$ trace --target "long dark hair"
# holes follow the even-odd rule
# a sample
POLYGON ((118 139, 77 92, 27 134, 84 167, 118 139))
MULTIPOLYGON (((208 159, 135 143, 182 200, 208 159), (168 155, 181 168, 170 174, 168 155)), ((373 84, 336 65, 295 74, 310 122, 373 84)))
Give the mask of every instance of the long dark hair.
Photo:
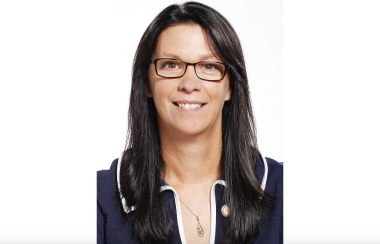
POLYGON ((145 87, 149 80, 148 75, 150 66, 149 62, 155 49, 157 40, 161 32, 170 26, 180 24, 193 24, 200 25, 205 31, 208 39, 215 53, 228 67, 230 86, 232 90, 230 101, 225 102, 222 113, 222 134, 223 146, 221 158, 221 169, 227 183, 224 193, 224 200, 232 210, 230 216, 226 219, 225 232, 223 243, 245 243, 249 240, 258 236, 262 217, 265 211, 265 201, 271 198, 265 194, 261 188, 256 172, 259 154, 257 146, 255 123, 251 105, 248 82, 242 49, 237 35, 227 20, 213 8, 197 2, 188 2, 181 5, 171 5, 164 9, 152 22, 148 27, 142 37, 136 52, 134 59, 132 81, 128 119, 129 126, 125 153, 122 159, 121 175, 121 193, 124 197, 128 206, 136 206, 133 216, 133 236, 139 243, 169 243, 171 235, 167 209, 163 198, 160 194, 161 178, 161 171, 165 165, 161 154, 160 139, 157 122, 157 112, 152 98, 146 98, 145 87))

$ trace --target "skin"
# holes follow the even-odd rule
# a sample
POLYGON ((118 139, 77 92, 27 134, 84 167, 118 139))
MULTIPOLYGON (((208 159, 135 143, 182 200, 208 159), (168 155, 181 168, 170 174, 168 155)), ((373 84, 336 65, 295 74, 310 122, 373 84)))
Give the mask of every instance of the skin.
MULTIPOLYGON (((212 82, 199 79, 195 74, 193 66, 188 66, 186 73, 180 78, 164 78, 157 75, 153 64, 151 64, 149 74, 149 83, 146 87, 146 95, 153 98, 157 111, 158 124, 161 141, 162 155, 165 162, 165 170, 161 173, 164 180, 175 189, 180 198, 197 216, 206 205, 200 217, 200 221, 205 233, 203 237, 199 237, 196 230, 198 222, 192 213, 181 203, 181 209, 187 243, 209 243, 210 233, 210 204, 211 188, 213 184, 220 176, 220 158, 222 150, 222 116, 221 112, 225 101, 231 100, 231 90, 229 86, 229 78, 227 73, 222 81, 212 82), (198 100, 206 105, 196 111, 184 111, 172 103, 180 100, 198 100)), ((166 58, 175 58, 191 63, 202 61, 222 61, 214 56, 206 37, 205 31, 198 25, 177 25, 168 28, 161 33, 158 39, 157 46, 151 59, 166 58)))

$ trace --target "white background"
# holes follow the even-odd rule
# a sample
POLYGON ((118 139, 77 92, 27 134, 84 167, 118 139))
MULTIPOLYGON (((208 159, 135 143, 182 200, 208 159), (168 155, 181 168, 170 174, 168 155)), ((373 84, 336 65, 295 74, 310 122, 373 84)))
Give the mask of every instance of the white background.
POLYGON ((290 1, 286 0, 284 4, 284 120, 285 202, 284 207, 285 228, 285 243, 294 244, 380 244, 380 232, 379 163, 380 113, 379 115, 380 67, 380 1, 339 1, 335 0, 303 1, 290 1))
MULTIPOLYGON (((0 243, 96 243, 96 170, 108 168, 124 147, 132 60, 141 35, 154 17, 173 1, 0 1, 0 98, 1 114, 0 141, 1 145, 0 210, 0 243)), ((231 22, 240 37, 245 55, 252 98, 259 135, 259 146, 265 155, 285 163, 285 243, 380 243, 379 229, 378 166, 379 111, 378 85, 380 81, 379 19, 379 3, 375 1, 285 1, 283 9, 282 1, 202 1, 218 10, 231 22), (282 80, 282 46, 284 42, 284 84, 282 80), (281 30, 284 22, 284 36, 281 30)))

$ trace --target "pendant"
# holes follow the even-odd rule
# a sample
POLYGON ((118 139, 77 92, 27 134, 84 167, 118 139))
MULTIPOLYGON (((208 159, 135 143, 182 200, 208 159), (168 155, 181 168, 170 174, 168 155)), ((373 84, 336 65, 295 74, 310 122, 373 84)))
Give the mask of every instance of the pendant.
POLYGON ((198 235, 201 237, 203 237, 204 233, 203 229, 200 223, 198 225, 197 231, 198 229, 198 235))
POLYGON ((198 218, 197 216, 198 224, 197 228, 198 234, 199 237, 203 237, 204 236, 204 232, 199 220, 199 216, 198 218))

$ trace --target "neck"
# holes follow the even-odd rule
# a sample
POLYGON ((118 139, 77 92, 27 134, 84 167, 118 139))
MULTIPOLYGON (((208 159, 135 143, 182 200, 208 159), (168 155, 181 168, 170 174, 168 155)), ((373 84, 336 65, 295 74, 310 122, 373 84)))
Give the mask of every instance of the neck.
POLYGON ((165 167, 163 173, 163 177, 168 184, 172 186, 177 185, 187 186, 192 185, 202 186, 209 188, 220 175, 220 162, 222 150, 222 139, 221 126, 210 132, 198 135, 193 135, 181 136, 176 133, 160 133, 162 155, 165 162, 165 167))

